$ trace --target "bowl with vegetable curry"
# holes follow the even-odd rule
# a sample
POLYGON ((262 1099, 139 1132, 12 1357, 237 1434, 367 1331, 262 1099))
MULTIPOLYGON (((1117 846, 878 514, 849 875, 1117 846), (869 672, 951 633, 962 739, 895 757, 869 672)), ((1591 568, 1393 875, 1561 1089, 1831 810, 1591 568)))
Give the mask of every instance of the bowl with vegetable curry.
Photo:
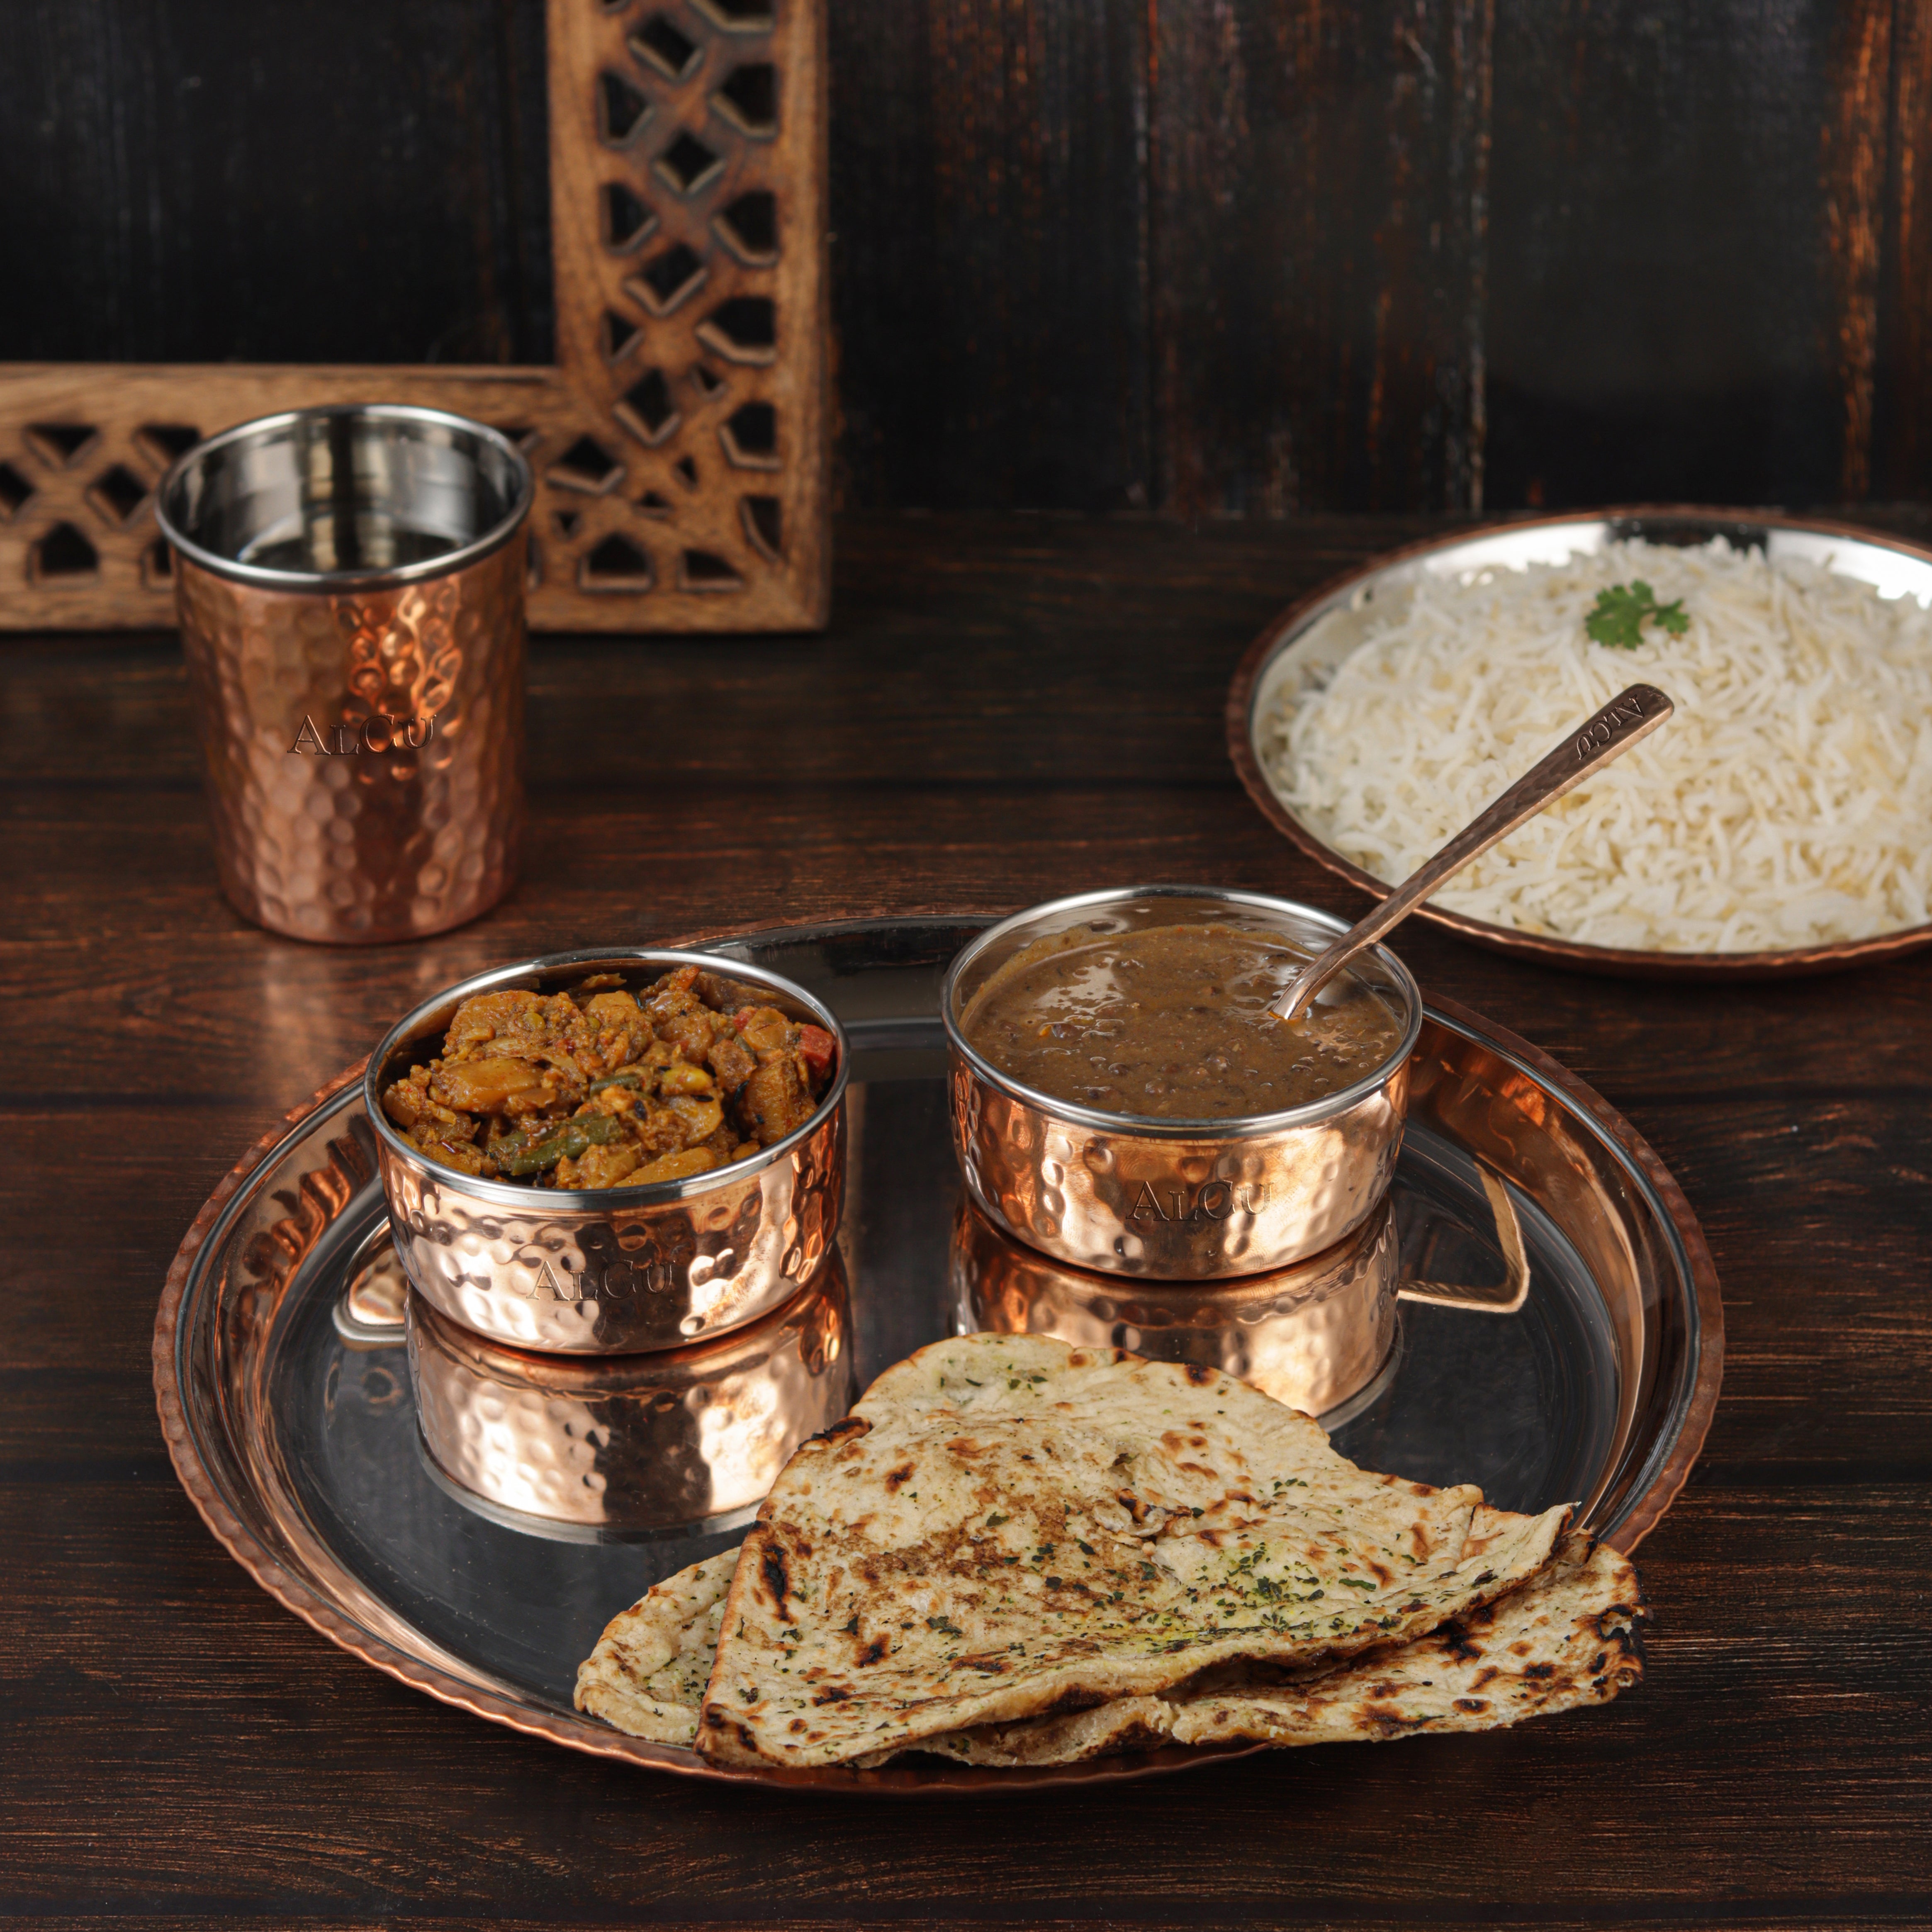
POLYGON ((842 1204, 848 1044, 836 1017, 805 990, 767 970, 694 952, 636 949, 557 954, 476 976, 425 1002, 394 1028, 369 1060, 364 1088, 398 1256, 413 1288, 440 1312, 483 1336, 536 1352, 613 1354, 680 1346, 741 1327, 778 1306, 814 1276, 836 1237, 842 1204))

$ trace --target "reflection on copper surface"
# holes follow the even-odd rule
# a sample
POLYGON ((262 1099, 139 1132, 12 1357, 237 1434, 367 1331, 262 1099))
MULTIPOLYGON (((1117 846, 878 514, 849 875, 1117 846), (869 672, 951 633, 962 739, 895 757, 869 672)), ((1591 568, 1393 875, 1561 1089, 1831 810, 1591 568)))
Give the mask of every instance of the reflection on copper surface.
POLYGON ((351 1348, 392 1347, 402 1340, 410 1286, 385 1221, 378 1226, 351 1262, 350 1280, 333 1310, 334 1324, 339 1335, 351 1348))
POLYGON ((178 622, 196 704, 218 869, 224 892, 239 913, 269 929, 307 940, 366 944, 424 937, 472 919, 501 898, 514 878, 524 821, 525 541, 521 533, 488 555, 430 583, 340 592, 262 589, 222 578, 178 554, 175 564, 178 622))
POLYGON ((230 1292, 223 1301, 218 1359, 224 1384, 235 1387, 257 1372, 264 1344, 290 1284, 318 1244, 374 1174, 374 1144, 365 1120, 357 1116, 338 1124, 337 1131, 315 1133, 301 1142, 280 1189, 256 1204, 256 1210, 232 1232, 229 1244, 230 1292))
POLYGON ((1324 1254, 1284 1270, 1230 1281, 1189 1283, 1126 1281, 1076 1269, 1011 1240, 964 1199, 954 1220, 951 1256, 953 1310, 962 1331, 1048 1334, 1078 1345, 1120 1347, 1155 1360, 1216 1366, 1304 1413, 1319 1415, 1340 1408, 1375 1379, 1394 1346, 1400 1253, 1392 1206, 1386 1202, 1358 1232, 1324 1254))
POLYGON ((748 1508, 760 1501, 797 1445, 846 1414, 852 1394, 848 1294, 836 1251, 808 1285, 777 1312, 719 1340, 688 1348, 591 1360, 538 1355, 508 1348, 463 1329, 412 1293, 406 1300, 409 1359, 423 1440, 436 1466, 461 1494, 496 1510, 577 1530, 638 1532, 668 1528, 748 1508))

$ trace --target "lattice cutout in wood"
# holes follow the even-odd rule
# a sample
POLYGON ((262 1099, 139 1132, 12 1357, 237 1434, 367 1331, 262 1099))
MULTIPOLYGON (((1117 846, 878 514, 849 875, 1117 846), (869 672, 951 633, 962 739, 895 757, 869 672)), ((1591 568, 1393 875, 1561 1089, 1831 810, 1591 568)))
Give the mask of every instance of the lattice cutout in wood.
POLYGON ((172 622, 172 581, 152 519, 153 491, 169 464, 206 433, 254 416, 314 404, 396 400, 452 410, 507 430, 526 451, 539 481, 532 537, 532 622, 554 630, 792 629, 822 625, 829 598, 828 370, 825 272, 824 0, 548 0, 551 172, 558 364, 550 369, 31 364, 0 367, 0 628, 164 626, 172 622))

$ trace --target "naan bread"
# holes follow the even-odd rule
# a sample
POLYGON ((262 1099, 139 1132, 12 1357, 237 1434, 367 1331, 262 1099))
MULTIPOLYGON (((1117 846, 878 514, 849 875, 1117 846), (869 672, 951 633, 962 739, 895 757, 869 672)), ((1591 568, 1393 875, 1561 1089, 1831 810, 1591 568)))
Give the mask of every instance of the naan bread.
MULTIPOLYGON (((1619 1553, 1572 1533, 1547 1568, 1508 1594, 1427 1635, 1285 1682, 1268 1682, 1267 1666, 1224 1666, 1166 1696, 1129 1696, 1083 1712, 940 1734, 910 1748, 969 1765, 1004 1768, 1054 1766, 1166 1744, 1262 1742, 1285 1747, 1497 1727, 1610 1699, 1637 1683, 1642 1671, 1634 1625, 1645 1614, 1635 1570, 1619 1553)), ((670 1579, 615 1620, 580 1673, 578 1702, 628 1732, 663 1742, 688 1744, 695 1733, 702 1692, 711 1666, 724 1589, 738 1552, 734 1550, 670 1579), (648 1664, 658 1673, 646 1693, 635 1672, 648 1664), (668 1623, 673 1666, 663 1664, 668 1623)), ((898 1754, 888 1751, 854 1761, 870 1767, 898 1754)))
POLYGON ((1341 1669, 1294 1684, 1204 1690, 1180 1705, 1169 1734, 1178 1743, 1202 1744, 1244 1740, 1298 1744, 1391 1738, 1420 1732, 1484 1730, 1614 1697, 1640 1680, 1642 1666, 1634 1626, 1645 1613, 1635 1570, 1619 1552, 1579 1534, 1568 1537, 1552 1564, 1514 1592, 1403 1646, 1372 1652, 1341 1669))
POLYGON ((1642 1672, 1634 1626, 1644 1612, 1635 1570, 1618 1552, 1573 1533, 1550 1566, 1505 1596, 1406 1643, 1380 1647, 1347 1663, 1286 1678, 1262 1666, 1226 1666, 1162 1698, 1132 1698, 1074 1715, 982 1727, 927 1741, 917 1748, 973 1765, 1009 1766, 1063 1765, 1118 1751, 1184 1744, 1264 1742, 1285 1747, 1389 1738, 1430 1731, 1475 1731, 1610 1700, 1637 1683, 1642 1672))
POLYGON ((736 1546, 673 1575, 609 1622, 590 1657, 579 1667, 574 1696, 576 1707, 602 1717, 620 1730, 650 1741, 688 1748, 694 1742, 704 1689, 713 1666, 724 1600, 738 1558, 736 1546))
POLYGON ((1361 1472, 1334 1452, 1316 1424, 1214 1370, 1150 1363, 1118 1350, 1077 1350, 1046 1336, 970 1336, 931 1345, 879 1378, 846 1420, 796 1451, 763 1508, 734 1575, 696 1748, 717 1762, 812 1766, 874 1758, 951 1732, 1156 1695, 1214 1664, 1249 1660, 1306 1665, 1419 1635, 1499 1596, 1546 1563, 1570 1512, 1562 1507, 1531 1518, 1487 1509, 1472 1486, 1443 1490, 1361 1472))

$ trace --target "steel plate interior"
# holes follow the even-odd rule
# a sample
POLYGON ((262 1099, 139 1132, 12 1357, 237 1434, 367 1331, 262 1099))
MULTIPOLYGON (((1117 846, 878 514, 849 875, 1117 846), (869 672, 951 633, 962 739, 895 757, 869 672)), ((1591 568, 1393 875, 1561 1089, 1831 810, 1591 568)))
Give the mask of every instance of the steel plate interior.
MULTIPOLYGON (((1326 870, 1379 900, 1391 886, 1331 849, 1280 799, 1267 777, 1260 743, 1262 726, 1282 693, 1331 668, 1360 642, 1366 617, 1423 580, 1559 562, 1599 550, 1606 542, 1640 538, 1675 546, 1704 543, 1720 536, 1735 548, 1760 549, 1771 560, 1803 560, 1872 586, 1881 596, 1932 605, 1932 550, 1846 525, 1756 511, 1672 506, 1636 506, 1494 524, 1403 548, 1324 586, 1272 621, 1245 656, 1231 684, 1226 722, 1229 754, 1250 796, 1270 822, 1326 870)), ((1619 950, 1525 932, 1427 904, 1414 913, 1477 944, 1562 967, 1632 976, 1747 980, 1834 970, 1932 944, 1932 922, 1854 940, 1774 951, 1708 953, 1619 950)))
MULTIPOLYGON (((652 1582, 735 1540, 749 1511, 645 1534, 544 1531, 508 1512, 478 1508, 433 1467, 422 1444, 404 1346, 345 1338, 333 1318, 356 1257, 385 1214, 354 1070, 257 1150, 208 1204, 172 1270, 155 1331, 158 1398, 177 1471, 218 1536, 272 1595, 363 1659, 447 1701, 571 1747, 696 1775, 841 1790, 908 1792, 1018 1788, 1144 1775, 1222 1755, 1176 1748, 1050 1771, 993 1772, 917 1759, 871 1773, 719 1772, 688 1753, 628 1739, 571 1708, 574 1670, 609 1618, 652 1582)), ((1406 1304, 1394 1371, 1335 1434, 1338 1448, 1364 1466, 1434 1481, 1474 1480, 1498 1504, 1527 1510, 1580 1498, 1592 1526, 1628 1550, 1666 1508, 1702 1440, 1720 1372, 1721 1317, 1715 1279, 1694 1217, 1654 1156, 1600 1100, 1522 1041, 1456 1010, 1435 1009, 1424 1030, 1396 1198, 1406 1267, 1433 1280, 1487 1287, 1504 1272, 1477 1162, 1504 1178, 1520 1217, 1533 1283, 1526 1306, 1507 1317, 1406 1304)), ((721 943, 715 950, 768 966, 820 993, 842 1016, 854 1042, 847 1214, 840 1244, 850 1286, 847 1348, 856 1386, 957 1324, 948 1262, 958 1178, 949 1143, 938 988, 946 962, 985 921, 938 918, 785 929, 721 943)))

